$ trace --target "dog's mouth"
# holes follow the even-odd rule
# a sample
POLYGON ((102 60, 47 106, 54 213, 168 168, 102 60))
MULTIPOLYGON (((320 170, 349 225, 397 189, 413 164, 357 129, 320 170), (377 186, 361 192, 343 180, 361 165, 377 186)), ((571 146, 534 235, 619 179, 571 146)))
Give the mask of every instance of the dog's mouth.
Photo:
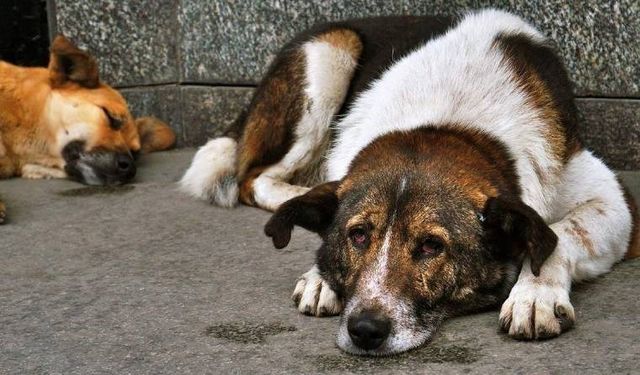
POLYGON ((337 341, 337 346, 342 350, 350 354, 368 356, 387 356, 402 353, 419 347, 430 341, 443 319, 439 314, 431 314, 418 318, 413 307, 399 300, 389 301, 393 309, 376 307, 364 307, 356 301, 350 301, 346 306, 341 318, 337 341))
POLYGON ((131 181, 136 176, 136 169, 134 157, 129 153, 121 153, 112 151, 102 150, 84 151, 84 142, 78 141, 74 141, 65 146, 62 153, 65 161, 65 171, 71 179, 89 185, 120 185, 131 181))

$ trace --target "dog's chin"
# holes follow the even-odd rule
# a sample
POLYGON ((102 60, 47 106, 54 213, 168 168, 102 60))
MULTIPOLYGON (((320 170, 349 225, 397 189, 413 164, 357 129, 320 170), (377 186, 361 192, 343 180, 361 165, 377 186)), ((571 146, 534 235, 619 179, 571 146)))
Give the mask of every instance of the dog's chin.
POLYGON ((378 357, 395 355, 415 349, 422 346, 431 340, 434 330, 425 329, 423 330, 414 330, 405 328, 398 330, 385 340, 380 347, 370 350, 363 349, 355 345, 352 341, 349 335, 346 323, 341 322, 336 343, 339 348, 345 352, 352 355, 378 357))
POLYGON ((123 179, 118 176, 112 176, 106 173, 102 173, 87 163, 79 162, 69 163, 65 166, 65 170, 70 179, 86 185, 97 186, 115 186, 124 184, 131 179, 123 179))

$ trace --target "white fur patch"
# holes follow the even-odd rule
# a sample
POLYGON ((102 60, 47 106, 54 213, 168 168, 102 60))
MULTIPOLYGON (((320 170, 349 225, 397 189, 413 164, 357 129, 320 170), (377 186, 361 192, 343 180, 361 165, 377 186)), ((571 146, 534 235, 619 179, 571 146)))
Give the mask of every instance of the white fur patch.
POLYGON ((253 185, 254 198, 255 200, 261 208, 271 211, 275 211, 283 203, 296 197, 304 194, 310 190, 308 187, 293 185, 271 176, 266 176, 264 173, 254 180, 253 185))
POLYGON ((60 156, 65 146, 74 141, 90 141, 93 135, 93 128, 94 128, 91 124, 83 123, 76 123, 59 129, 56 135, 55 149, 51 150, 60 156))
POLYGON ((614 173, 589 151, 582 151, 573 157, 565 167, 555 200, 553 217, 551 227, 558 236, 567 240, 561 251, 569 262, 571 278, 576 282, 595 277, 610 270, 611 266, 622 259, 626 253, 632 227, 632 218, 626 203, 622 189, 614 173))
POLYGON ((63 178, 68 177, 65 171, 57 168, 53 168, 35 164, 27 164, 22 167, 21 174, 22 177, 28 179, 40 179, 63 178))
POLYGON ((520 18, 502 11, 487 10, 468 15, 456 26, 443 35, 430 41, 392 66, 365 92, 360 95, 347 115, 337 123, 338 135, 327 161, 328 180, 338 180, 345 176, 352 161, 360 151, 378 137, 397 130, 409 130, 424 126, 454 125, 487 133, 503 142, 516 160, 516 165, 523 189, 523 200, 545 217, 550 206, 548 197, 553 195, 553 185, 543 186, 535 172, 536 166, 546 171, 558 170, 559 163, 548 151, 547 139, 544 133, 545 124, 539 112, 528 102, 526 93, 520 88, 509 65, 500 49, 493 44, 496 37, 501 34, 522 33, 537 41, 544 40, 537 31, 520 18))
POLYGON ((187 170, 179 183, 181 190, 194 197, 210 201, 224 207, 232 207, 237 203, 239 190, 235 177, 236 173, 236 161, 237 145, 236 141, 230 138, 223 137, 211 140, 199 149, 195 156, 188 170, 187 170))
POLYGON ((101 179, 97 175, 92 167, 84 163, 81 162, 77 164, 78 171, 79 170, 83 177, 85 183, 89 185, 102 185, 103 183, 101 179))

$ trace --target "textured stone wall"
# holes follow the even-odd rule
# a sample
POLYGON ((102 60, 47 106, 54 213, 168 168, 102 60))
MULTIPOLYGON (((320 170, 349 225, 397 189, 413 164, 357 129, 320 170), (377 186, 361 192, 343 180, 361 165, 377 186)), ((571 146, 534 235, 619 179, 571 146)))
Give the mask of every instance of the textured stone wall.
POLYGON ((394 14, 457 14, 466 10, 491 6, 512 11, 529 20, 553 40, 575 83, 585 142, 613 166, 624 169, 640 169, 640 45, 640 2, 636 0, 565 2, 513 0, 509 1, 419 0, 287 1, 283 0, 242 1, 224 0, 49 0, 55 13, 57 29, 92 51, 98 57, 104 79, 124 91, 135 114, 154 114, 170 122, 179 134, 180 144, 186 146, 198 145, 219 134, 232 123, 249 100, 254 87, 279 48, 294 34, 318 22, 368 16, 394 14))

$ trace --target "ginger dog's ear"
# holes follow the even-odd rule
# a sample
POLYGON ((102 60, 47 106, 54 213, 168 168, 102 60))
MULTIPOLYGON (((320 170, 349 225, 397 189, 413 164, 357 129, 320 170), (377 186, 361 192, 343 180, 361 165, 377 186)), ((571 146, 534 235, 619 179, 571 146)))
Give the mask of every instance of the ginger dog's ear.
POLYGON ((502 254, 496 255, 518 257, 522 255, 530 257, 532 274, 539 276, 540 270, 544 262, 555 250, 558 240, 557 236, 534 209, 520 201, 507 200, 499 198, 489 198, 486 204, 484 214, 484 221, 485 229, 490 233, 491 241, 495 243, 502 254))
POLYGON ((140 139, 141 149, 142 153, 147 153, 157 151, 167 150, 175 146, 176 138, 174 131, 164 122, 154 117, 142 117, 135 120, 135 124, 137 128, 140 139))
POLYGON ((95 59, 85 51, 79 49, 75 45, 62 35, 58 35, 53 41, 51 47, 49 67, 50 79, 53 87, 59 87, 70 81, 78 84, 86 88, 96 88, 99 84, 99 71, 97 63, 95 59))
POLYGON ((305 194, 292 199, 282 204, 267 223, 264 229, 266 235, 272 238, 274 246, 278 249, 286 247, 290 240, 293 227, 296 225, 317 233, 321 233, 331 225, 339 203, 336 191, 340 182, 329 182, 316 186, 305 194))

